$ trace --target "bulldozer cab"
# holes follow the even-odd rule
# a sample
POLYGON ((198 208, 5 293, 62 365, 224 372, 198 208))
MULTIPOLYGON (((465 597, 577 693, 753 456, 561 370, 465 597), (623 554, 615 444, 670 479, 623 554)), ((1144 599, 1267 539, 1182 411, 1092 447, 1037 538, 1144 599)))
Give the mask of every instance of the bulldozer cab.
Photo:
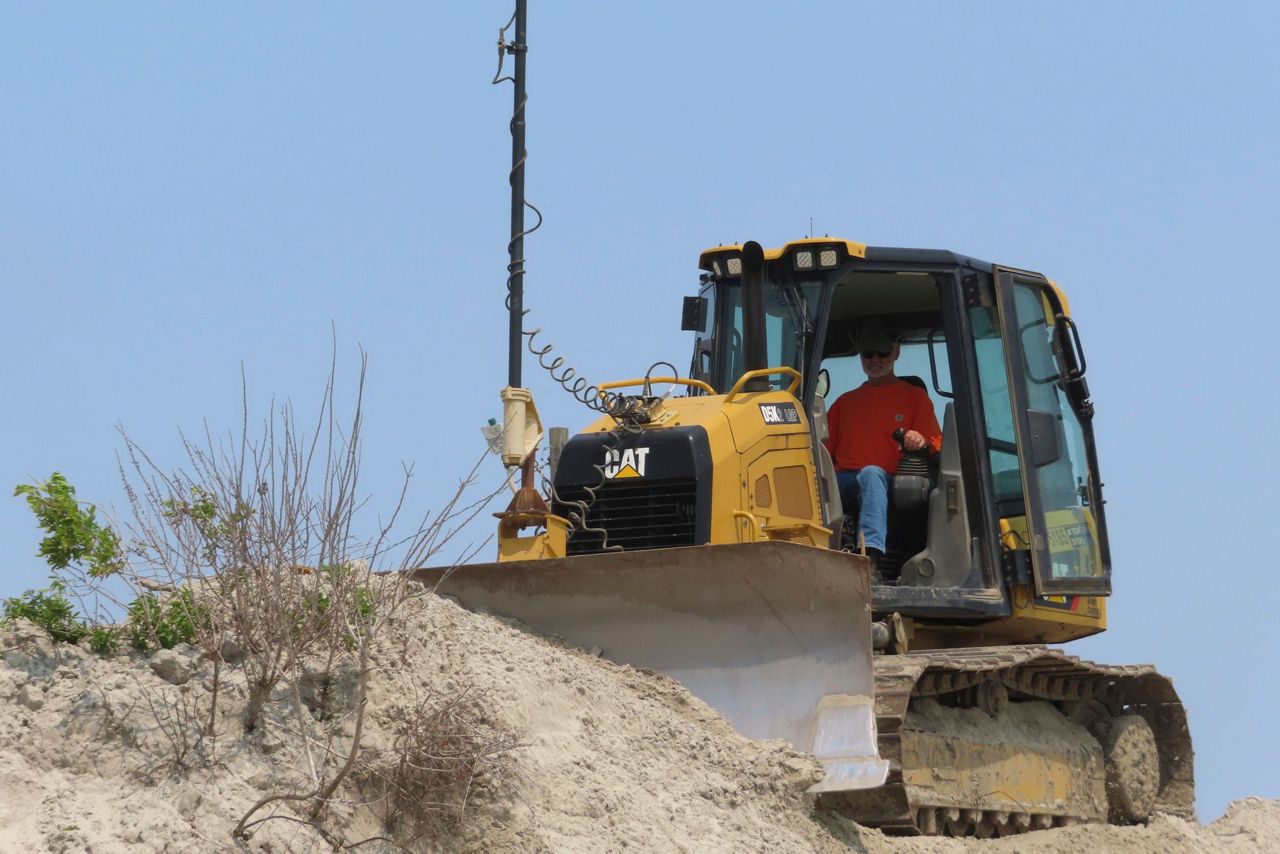
MULTIPOLYGON (((822 494, 823 524, 838 530, 842 515, 831 458, 824 447, 826 410, 843 394, 865 381, 853 342, 864 323, 890 324, 902 340, 895 374, 927 391, 943 431, 942 451, 928 461, 928 475, 894 479, 884 581, 875 588, 876 611, 955 621, 996 619, 1029 604, 1080 609, 1077 597, 1102 597, 1110 593, 1110 562, 1082 345, 1062 292, 1041 274, 998 266, 945 251, 881 248, 828 239, 806 239, 767 252, 757 282, 743 274, 742 247, 722 247, 703 253, 701 294, 686 301, 685 328, 696 332, 691 376, 723 394, 749 365, 753 336, 769 365, 793 367, 804 378, 797 394, 812 423, 815 465, 822 494), (761 291, 758 307, 752 309, 752 287, 761 291)), ((1100 630, 1100 620, 1069 631, 1074 637, 1100 630)), ((770 378, 769 388, 783 388, 785 377, 770 378)))

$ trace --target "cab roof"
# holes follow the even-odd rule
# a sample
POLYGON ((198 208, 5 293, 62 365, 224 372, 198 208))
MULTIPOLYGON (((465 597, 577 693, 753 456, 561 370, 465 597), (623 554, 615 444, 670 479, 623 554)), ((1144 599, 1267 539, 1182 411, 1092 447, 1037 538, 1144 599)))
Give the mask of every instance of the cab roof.
MULTIPOLYGON (((839 238, 825 236, 798 239, 784 244, 776 248, 764 248, 765 261, 774 261, 796 248, 804 246, 832 246, 843 247, 849 256, 884 264, 929 265, 963 267, 992 274, 995 264, 947 250, 872 246, 839 238)), ((729 244, 706 249, 699 256, 699 269, 711 270, 711 260, 717 256, 739 254, 743 248, 743 244, 729 244)), ((1045 277, 1065 313, 1069 314, 1068 299, 1061 287, 1053 279, 1045 277)))
MULTIPOLYGON (((805 246, 842 245, 849 256, 877 262, 910 264, 914 263, 963 266, 990 272, 994 266, 990 263, 946 250, 869 246, 865 244, 840 238, 826 236, 806 238, 790 241, 776 248, 764 248, 765 261, 777 260, 793 249, 805 246)), ((743 244, 729 244, 706 249, 699 256, 699 269, 710 270, 710 261, 714 256, 741 253, 743 244)))

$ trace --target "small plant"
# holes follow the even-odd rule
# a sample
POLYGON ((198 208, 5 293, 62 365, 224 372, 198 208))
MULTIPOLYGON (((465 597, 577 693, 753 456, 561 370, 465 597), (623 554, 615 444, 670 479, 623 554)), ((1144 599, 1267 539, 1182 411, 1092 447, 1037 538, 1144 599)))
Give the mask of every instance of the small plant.
POLYGON ((518 746, 517 740, 486 725, 480 712, 484 702, 466 689, 442 698, 429 694, 415 704, 392 709, 395 738, 391 748, 372 752, 356 774, 356 780, 378 793, 384 824, 404 840, 412 840, 429 831, 431 820, 447 826, 462 819, 477 779, 496 770, 503 755, 518 746), (402 823, 421 823, 425 818, 428 826, 406 827, 402 823))
POLYGON ((294 636, 300 636, 304 629, 312 629, 312 624, 326 617, 338 620, 337 625, 344 627, 338 633, 347 652, 354 651, 365 630, 372 622, 375 616, 376 595, 371 588, 358 582, 355 570, 352 565, 321 566, 314 574, 322 588, 302 595, 301 607, 294 623, 294 636), (346 604, 344 612, 336 615, 328 613, 334 601, 346 604))
POLYGON ((162 609, 158 599, 154 594, 144 594, 136 599, 128 608, 127 626, 130 646, 137 651, 145 651, 152 646, 152 628, 162 619, 162 609))
POLYGON ((205 714, 201 707, 200 695, 194 692, 186 692, 167 686, 158 689, 135 678, 135 684, 158 729, 169 742, 171 750, 168 756, 169 767, 174 770, 192 767, 200 758, 199 752, 205 737, 213 732, 199 722, 205 714))
POLYGON ((24 496, 46 534, 40 545, 39 556, 44 557, 55 571, 66 569, 73 563, 83 564, 90 576, 100 578, 117 572, 122 565, 119 537, 111 527, 97 522, 95 505, 76 500, 74 488, 60 472, 54 472, 47 481, 35 484, 26 484, 15 486, 14 497, 24 496))
POLYGON ((89 644, 92 652, 102 655, 112 654, 118 650, 120 645, 120 638, 118 632, 110 627, 99 626, 92 629, 89 633, 89 644))
POLYGON ((354 616, 356 624, 362 626, 369 624, 372 620, 374 615, 375 600, 373 592, 367 586, 361 586, 354 589, 353 593, 354 605, 354 616))
POLYGON ((76 569, 97 580, 117 572, 124 566, 120 538, 111 527, 97 522, 95 506, 76 500, 74 488, 61 473, 55 471, 47 481, 31 484, 20 484, 14 488, 14 497, 24 497, 46 535, 40 544, 38 555, 46 559, 53 572, 48 589, 27 591, 20 597, 7 599, 4 604, 3 620, 26 619, 45 629, 56 642, 74 643, 92 634, 91 643, 105 650, 110 645, 110 631, 102 628, 92 630, 77 617, 77 610, 68 597, 68 585, 60 574, 75 565, 76 569))
POLYGON ((229 545, 234 547, 237 534, 241 531, 241 526, 251 518, 252 508, 243 501, 239 501, 235 510, 229 513, 221 511, 214 495, 200 485, 190 484, 185 498, 170 497, 158 501, 161 514, 173 529, 177 530, 189 525, 201 543, 198 550, 204 561, 211 566, 217 563, 220 551, 229 545))
POLYGON ((129 606, 127 623, 130 644, 135 650, 144 651, 155 647, 170 649, 180 643, 192 643, 196 638, 198 628, 209 619, 206 611, 196 603, 189 589, 184 588, 166 602, 149 593, 140 596, 129 606))
POLYGON ((171 640, 171 643, 164 643, 165 648, 170 648, 178 643, 192 643, 196 637, 198 629, 209 624, 209 615, 207 609, 197 603, 189 588, 182 588, 167 604, 165 615, 165 640, 171 640))
POLYGON ((47 631, 53 640, 59 642, 76 643, 90 631, 76 616, 76 609, 67 597, 65 583, 56 577, 52 577, 49 588, 45 590, 27 591, 20 597, 6 599, 4 606, 4 622, 16 619, 26 619, 47 631))

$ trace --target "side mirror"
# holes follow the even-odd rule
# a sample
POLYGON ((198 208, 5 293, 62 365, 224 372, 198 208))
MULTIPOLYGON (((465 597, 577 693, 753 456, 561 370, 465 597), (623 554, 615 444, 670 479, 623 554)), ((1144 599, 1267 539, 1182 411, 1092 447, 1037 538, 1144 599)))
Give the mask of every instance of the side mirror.
POLYGON ((705 330, 708 308, 708 299, 700 296, 685 296, 683 302, 682 321, 681 330, 699 332, 705 330))
POLYGON ((830 389, 830 378, 829 371, 823 367, 819 372, 816 384, 816 393, 825 400, 826 396, 830 389))

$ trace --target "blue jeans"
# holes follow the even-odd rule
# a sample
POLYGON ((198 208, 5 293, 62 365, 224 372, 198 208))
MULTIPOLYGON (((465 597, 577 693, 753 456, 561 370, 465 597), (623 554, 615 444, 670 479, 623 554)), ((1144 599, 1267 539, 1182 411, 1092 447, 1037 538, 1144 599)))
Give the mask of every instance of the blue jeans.
POLYGON ((857 470, 836 471, 836 475, 844 512, 851 517, 855 515, 867 549, 875 549, 883 553, 885 549, 890 477, 884 469, 876 466, 867 466, 857 470))

